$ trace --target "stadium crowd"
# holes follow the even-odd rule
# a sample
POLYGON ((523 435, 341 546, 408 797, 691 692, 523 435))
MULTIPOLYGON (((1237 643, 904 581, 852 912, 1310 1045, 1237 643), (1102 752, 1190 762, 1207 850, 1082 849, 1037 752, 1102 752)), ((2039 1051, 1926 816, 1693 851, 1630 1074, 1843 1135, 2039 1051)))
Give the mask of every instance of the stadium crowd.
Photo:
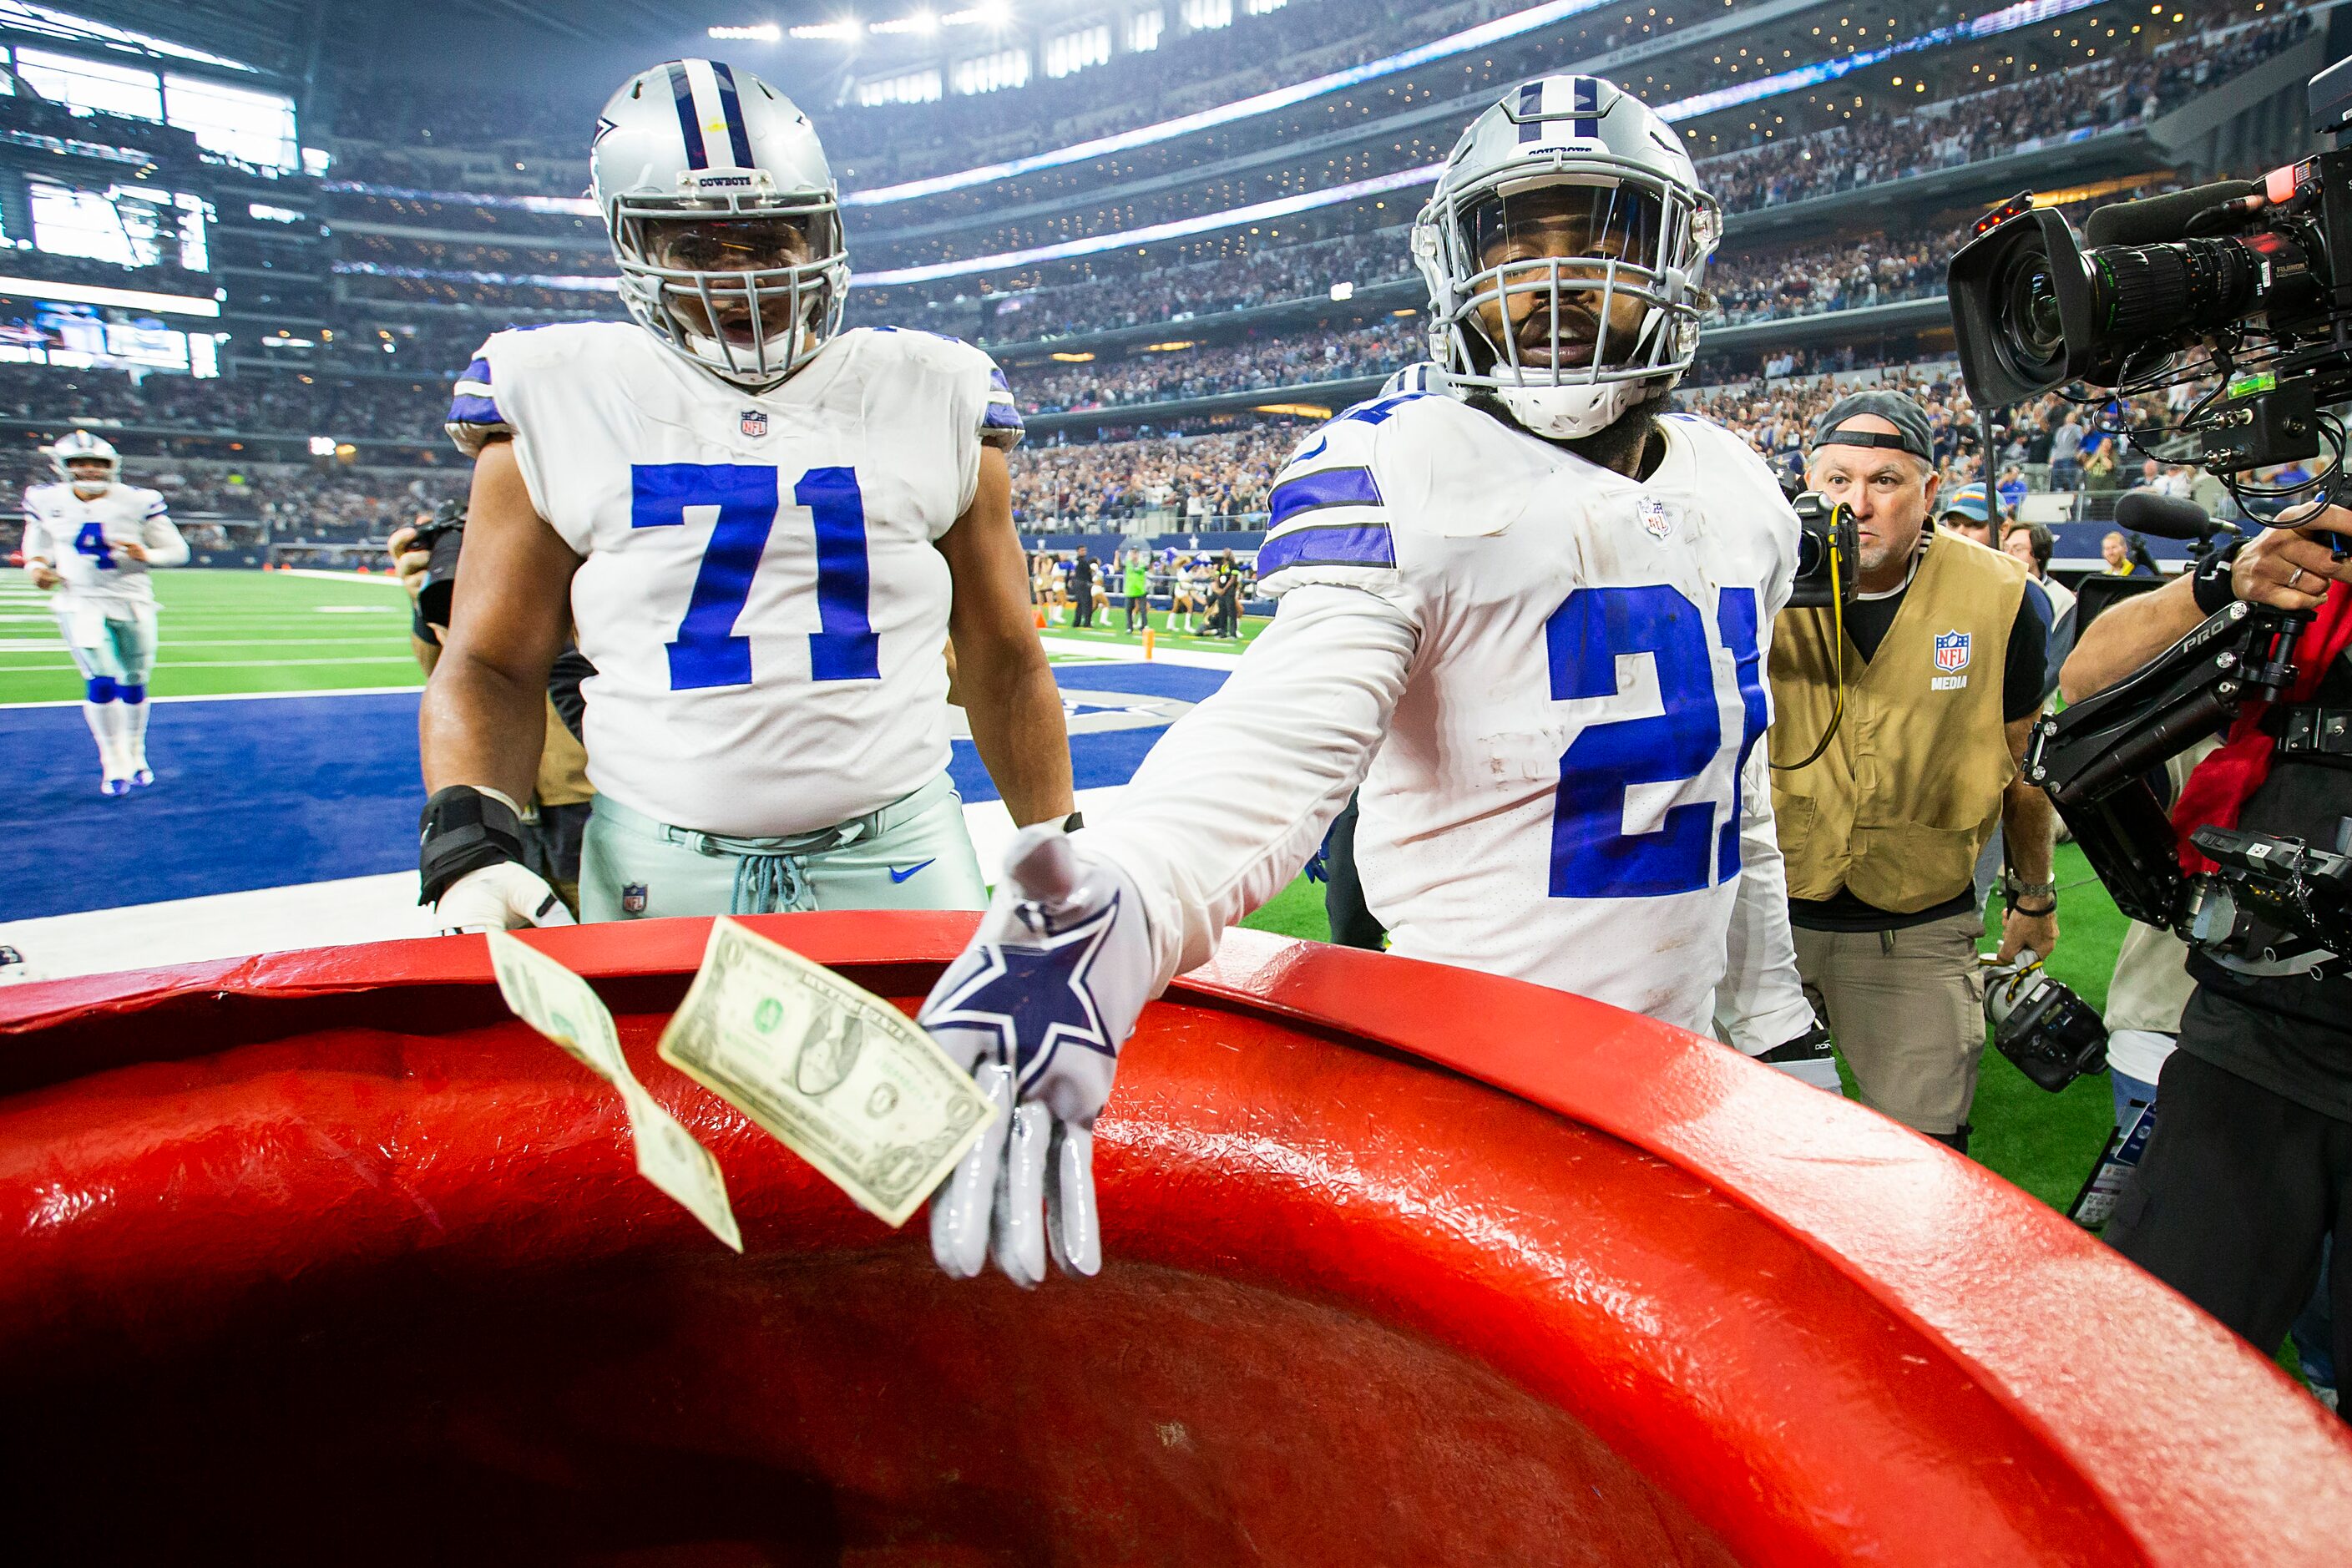
POLYGON ((1023 532, 1084 531, 1150 512, 1163 512, 1202 525, 1226 520, 1263 519, 1271 480, 1301 435, 1297 427, 1262 426, 1233 432, 1080 445, 1026 444, 1012 454, 1013 498, 1016 524, 1023 532))
POLYGON ((2149 118, 2296 43, 2311 25, 2301 10, 2238 26, 2215 16, 2213 29, 2143 57, 2124 56, 2076 67, 2052 77, 2005 85, 1893 117, 1881 112, 1809 135, 1776 140, 1699 161, 1701 179, 1731 213, 1828 195, 2010 153, 2027 142, 2149 118))
POLYGON ((1424 355, 1426 342, 1418 319, 1384 321, 1368 326, 1206 348, 1194 348, 1026 372, 1013 384, 1028 413, 1109 407, 1234 391, 1308 384, 1353 376, 1385 374, 1424 355))

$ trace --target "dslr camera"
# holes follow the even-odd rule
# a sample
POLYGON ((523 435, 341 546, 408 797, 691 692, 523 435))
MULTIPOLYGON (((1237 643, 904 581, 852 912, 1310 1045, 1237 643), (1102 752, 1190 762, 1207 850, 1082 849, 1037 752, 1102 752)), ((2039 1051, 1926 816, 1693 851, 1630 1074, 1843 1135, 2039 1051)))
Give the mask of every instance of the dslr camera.
POLYGON ((2003 406, 2079 382, 2129 396, 2209 377, 2217 383, 2172 428, 2199 438, 2199 465, 2222 478, 2240 498, 2274 499, 2312 489, 2336 494, 2346 447, 2345 426, 2326 409, 2352 395, 2352 58, 2313 77, 2306 89, 2315 129, 2336 145, 2255 181, 2227 181, 2093 211, 2081 246, 2063 217, 2021 195, 1989 213, 1948 266, 1948 288, 1964 377, 1979 407, 2003 406), (2310 484, 2277 490, 2242 487, 2235 476, 2254 468, 2322 457, 2328 460, 2310 484))
MULTIPOLYGON (((415 621, 420 627, 447 626, 450 623, 452 597, 467 518, 465 502, 453 499, 439 502, 430 519, 417 526, 409 548, 428 552, 429 560, 415 596, 415 621)), ((429 632, 420 631, 418 635, 431 641, 429 632)))

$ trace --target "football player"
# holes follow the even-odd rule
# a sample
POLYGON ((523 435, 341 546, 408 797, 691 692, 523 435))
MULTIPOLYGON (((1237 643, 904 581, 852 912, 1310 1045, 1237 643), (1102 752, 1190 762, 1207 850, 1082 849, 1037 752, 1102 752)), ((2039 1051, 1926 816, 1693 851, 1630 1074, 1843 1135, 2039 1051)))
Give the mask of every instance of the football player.
POLYGON ((1592 77, 1556 75, 1518 88, 1476 119, 1458 143, 1412 233, 1412 253, 1430 288, 1436 378, 1347 411, 1302 443, 1276 479, 1257 571, 1279 611, 1222 689, 1179 721, 1142 764, 1110 817, 1075 836, 1033 828, 1016 838, 980 934, 929 995, 921 1018, 1006 1110, 933 1202, 933 1249, 950 1274, 974 1274, 991 1251, 1016 1280, 1041 1279, 1047 1248, 1073 1273, 1096 1267, 1088 1131, 1140 1006, 1295 877, 1360 782, 1358 858, 1366 897, 1401 953, 1559 986, 1696 1031, 1718 1026, 1735 1046, 1835 1091, 1834 1064, 1798 981, 1762 747, 1770 626, 1790 591, 1799 526, 1776 481, 1740 437, 1702 419, 1666 413, 1669 392, 1692 362, 1719 216, 1673 129, 1628 93, 1592 77))
POLYGON ((720 63, 689 58, 640 72, 608 100, 591 147, 592 190, 608 226, 631 322, 559 324, 493 334, 458 383, 448 429, 476 465, 449 637, 423 703, 423 892, 449 929, 508 928, 561 917, 552 891, 521 865, 516 803, 529 796, 543 729, 541 697, 551 659, 572 636, 596 673, 583 683, 587 766, 598 800, 583 847, 583 919, 836 908, 981 908, 985 889, 949 775, 947 640, 976 745, 1017 823, 1060 822, 1071 813, 1071 772, 1060 697, 1034 629, 1004 455, 1023 433, 1005 378, 982 353, 950 339, 890 329, 840 331, 849 275, 835 185, 809 120, 772 87, 720 63))
POLYGON ((23 497, 25 568, 35 584, 49 592, 64 639, 85 683, 83 713, 100 752, 102 795, 117 796, 154 783, 144 748, 148 721, 147 688, 157 647, 157 611, 149 570, 184 564, 190 552, 158 491, 121 483, 119 456, 110 444, 83 429, 61 437, 47 451, 59 480, 28 487, 23 497))

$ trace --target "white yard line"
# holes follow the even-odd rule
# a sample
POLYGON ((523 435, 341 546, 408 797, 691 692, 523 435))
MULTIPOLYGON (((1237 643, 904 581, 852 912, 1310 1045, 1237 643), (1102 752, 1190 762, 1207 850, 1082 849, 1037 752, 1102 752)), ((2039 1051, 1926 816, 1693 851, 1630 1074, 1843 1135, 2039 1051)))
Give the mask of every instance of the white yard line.
MULTIPOLYGON (((191 694, 151 697, 150 701, 163 703, 238 701, 292 699, 366 696, 422 692, 420 684, 357 688, 299 689, 211 694, 191 694)), ((82 700, 79 699, 0 703, 0 711, 17 709, 79 708, 82 700)))
MULTIPOLYGON (((1040 634, 1040 641, 1049 655, 1091 658, 1122 663, 1145 663, 1141 647, 1055 637, 1049 632, 1040 634)), ((1236 668, 1242 655, 1161 647, 1156 648, 1151 662, 1191 667, 1230 670, 1236 668)))
MULTIPOLYGON (((37 978, 52 979, 253 955, 257 953, 434 935, 433 911, 416 906, 416 874, 401 872, 141 904, 110 910, 0 922, 0 942, 22 951, 37 978)), ((965 805, 967 822, 982 869, 992 877, 1016 828, 1001 801, 965 805)), ((1076 792, 1078 808, 1093 814, 1109 809, 1122 790, 1113 786, 1076 792)))

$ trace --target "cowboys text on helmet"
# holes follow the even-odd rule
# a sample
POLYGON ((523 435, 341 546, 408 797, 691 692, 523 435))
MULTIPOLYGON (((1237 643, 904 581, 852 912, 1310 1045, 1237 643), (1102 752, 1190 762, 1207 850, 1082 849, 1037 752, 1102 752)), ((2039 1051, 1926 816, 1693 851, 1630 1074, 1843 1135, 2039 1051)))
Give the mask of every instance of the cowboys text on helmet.
POLYGON ((1696 355, 1704 268, 1721 234, 1720 205, 1698 187, 1694 166, 1675 130, 1629 93, 1597 77, 1560 75, 1524 83, 1482 114, 1463 135, 1413 228, 1412 253, 1430 288, 1432 353, 1455 391, 1491 394, 1528 429, 1554 440, 1595 435, 1645 398, 1676 382, 1696 355))
POLYGON ((689 58, 656 67, 629 79, 604 107, 591 152, 592 194, 604 217, 620 270, 622 299, 634 318, 677 353, 731 384, 751 388, 772 386, 809 361, 840 328, 850 277, 835 185, 817 135, 804 114, 767 83, 720 62, 689 58))

